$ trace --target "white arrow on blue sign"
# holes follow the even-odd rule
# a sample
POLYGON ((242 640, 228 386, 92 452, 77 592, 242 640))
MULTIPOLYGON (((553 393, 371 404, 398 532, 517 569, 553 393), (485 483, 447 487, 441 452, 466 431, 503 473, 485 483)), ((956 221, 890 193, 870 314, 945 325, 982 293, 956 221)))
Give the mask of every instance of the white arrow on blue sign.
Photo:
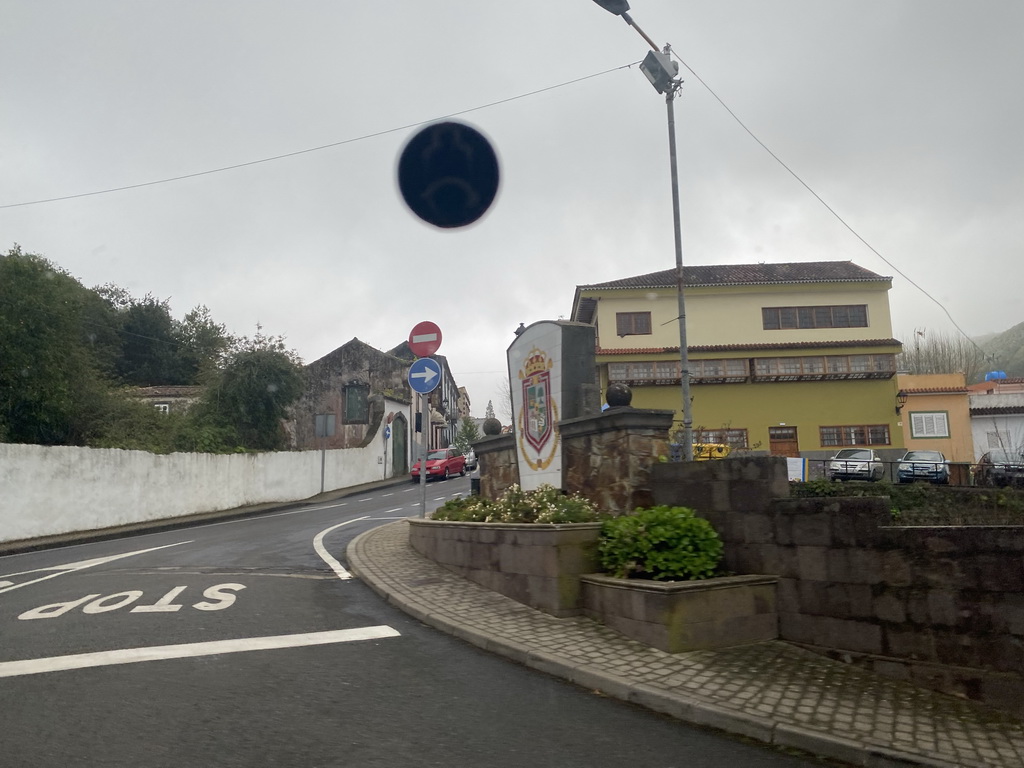
POLYGON ((424 394, 431 392, 440 384, 441 374, 440 364, 431 358, 424 357, 418 359, 411 364, 408 375, 408 380, 411 388, 417 393, 424 394))

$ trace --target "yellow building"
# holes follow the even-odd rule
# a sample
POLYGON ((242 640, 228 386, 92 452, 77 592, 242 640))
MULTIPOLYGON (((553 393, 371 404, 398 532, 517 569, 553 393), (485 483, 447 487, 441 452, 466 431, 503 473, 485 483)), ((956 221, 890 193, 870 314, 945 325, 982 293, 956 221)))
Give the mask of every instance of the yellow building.
MULTIPOLYGON (((893 337, 888 299, 891 280, 849 262, 812 262, 804 263, 694 266, 684 268, 686 323, 694 434, 697 441, 726 443, 734 449, 765 450, 777 455, 798 456, 800 452, 831 451, 848 446, 903 448, 903 435, 898 423, 895 357, 902 345, 893 337)), ((571 319, 596 325, 597 354, 602 390, 611 382, 622 382, 633 388, 633 407, 675 410, 679 428, 682 422, 682 405, 676 273, 673 269, 576 288, 571 319)))
POLYGON ((974 462, 974 451, 968 389, 965 384, 965 374, 921 374, 913 375, 900 373, 897 378, 904 441, 907 449, 941 451, 949 461, 970 463, 974 462))

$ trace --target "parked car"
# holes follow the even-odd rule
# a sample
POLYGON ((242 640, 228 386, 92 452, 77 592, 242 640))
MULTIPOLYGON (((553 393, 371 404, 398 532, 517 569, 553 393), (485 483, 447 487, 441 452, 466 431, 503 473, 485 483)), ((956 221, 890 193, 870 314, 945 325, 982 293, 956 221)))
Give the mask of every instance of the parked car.
POLYGON ((929 450, 910 450, 902 457, 897 467, 897 477, 899 483, 908 483, 916 481, 926 481, 937 484, 947 484, 949 480, 949 469, 948 462, 941 452, 929 450))
POLYGON ((980 458, 975 471, 976 484, 980 485, 995 486, 1024 485, 1024 451, 1013 452, 1005 450, 993 450, 986 453, 980 458))
MULTIPOLYGON (((426 474, 427 480, 436 479, 446 479, 453 474, 466 475, 466 458, 454 448, 432 450, 426 456, 426 474)), ((411 470, 411 476, 414 481, 420 481, 420 462, 416 461, 411 470)))
POLYGON ((855 480, 878 481, 885 475, 885 467, 884 463, 876 452, 870 449, 842 449, 829 459, 826 466, 826 477, 831 480, 855 480))
POLYGON ((471 447, 465 454, 465 467, 467 471, 472 471, 476 469, 478 465, 478 460, 474 450, 471 447))

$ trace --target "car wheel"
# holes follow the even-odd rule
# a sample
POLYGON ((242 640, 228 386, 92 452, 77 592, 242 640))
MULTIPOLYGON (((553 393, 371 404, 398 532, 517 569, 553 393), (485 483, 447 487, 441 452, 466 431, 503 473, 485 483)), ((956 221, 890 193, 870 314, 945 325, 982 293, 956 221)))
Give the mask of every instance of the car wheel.
POLYGON ((465 476, 466 472, 466 468, 464 465, 460 470, 459 474, 461 475, 459 476, 465 476))
POLYGON ((872 471, 870 479, 872 481, 879 481, 883 478, 884 470, 880 467, 872 471))

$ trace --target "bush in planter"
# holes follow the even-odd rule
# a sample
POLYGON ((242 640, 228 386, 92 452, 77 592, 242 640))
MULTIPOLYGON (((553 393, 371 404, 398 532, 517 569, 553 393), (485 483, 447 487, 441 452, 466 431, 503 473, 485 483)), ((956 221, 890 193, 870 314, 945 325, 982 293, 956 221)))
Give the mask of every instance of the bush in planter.
POLYGON ((477 496, 457 497, 446 502, 433 513, 432 518, 438 520, 468 522, 535 523, 573 523, 598 521, 601 516, 592 503, 578 494, 568 495, 549 485, 543 485, 534 491, 523 491, 518 485, 512 485, 500 499, 493 501, 477 496))
POLYGON ((646 509, 639 508, 629 515, 607 519, 603 524, 599 546, 599 559, 604 570, 618 578, 639 578, 657 580, 690 580, 714 577, 723 552, 723 544, 709 521, 695 516, 694 510, 683 507, 671 507, 662 505, 646 509))

